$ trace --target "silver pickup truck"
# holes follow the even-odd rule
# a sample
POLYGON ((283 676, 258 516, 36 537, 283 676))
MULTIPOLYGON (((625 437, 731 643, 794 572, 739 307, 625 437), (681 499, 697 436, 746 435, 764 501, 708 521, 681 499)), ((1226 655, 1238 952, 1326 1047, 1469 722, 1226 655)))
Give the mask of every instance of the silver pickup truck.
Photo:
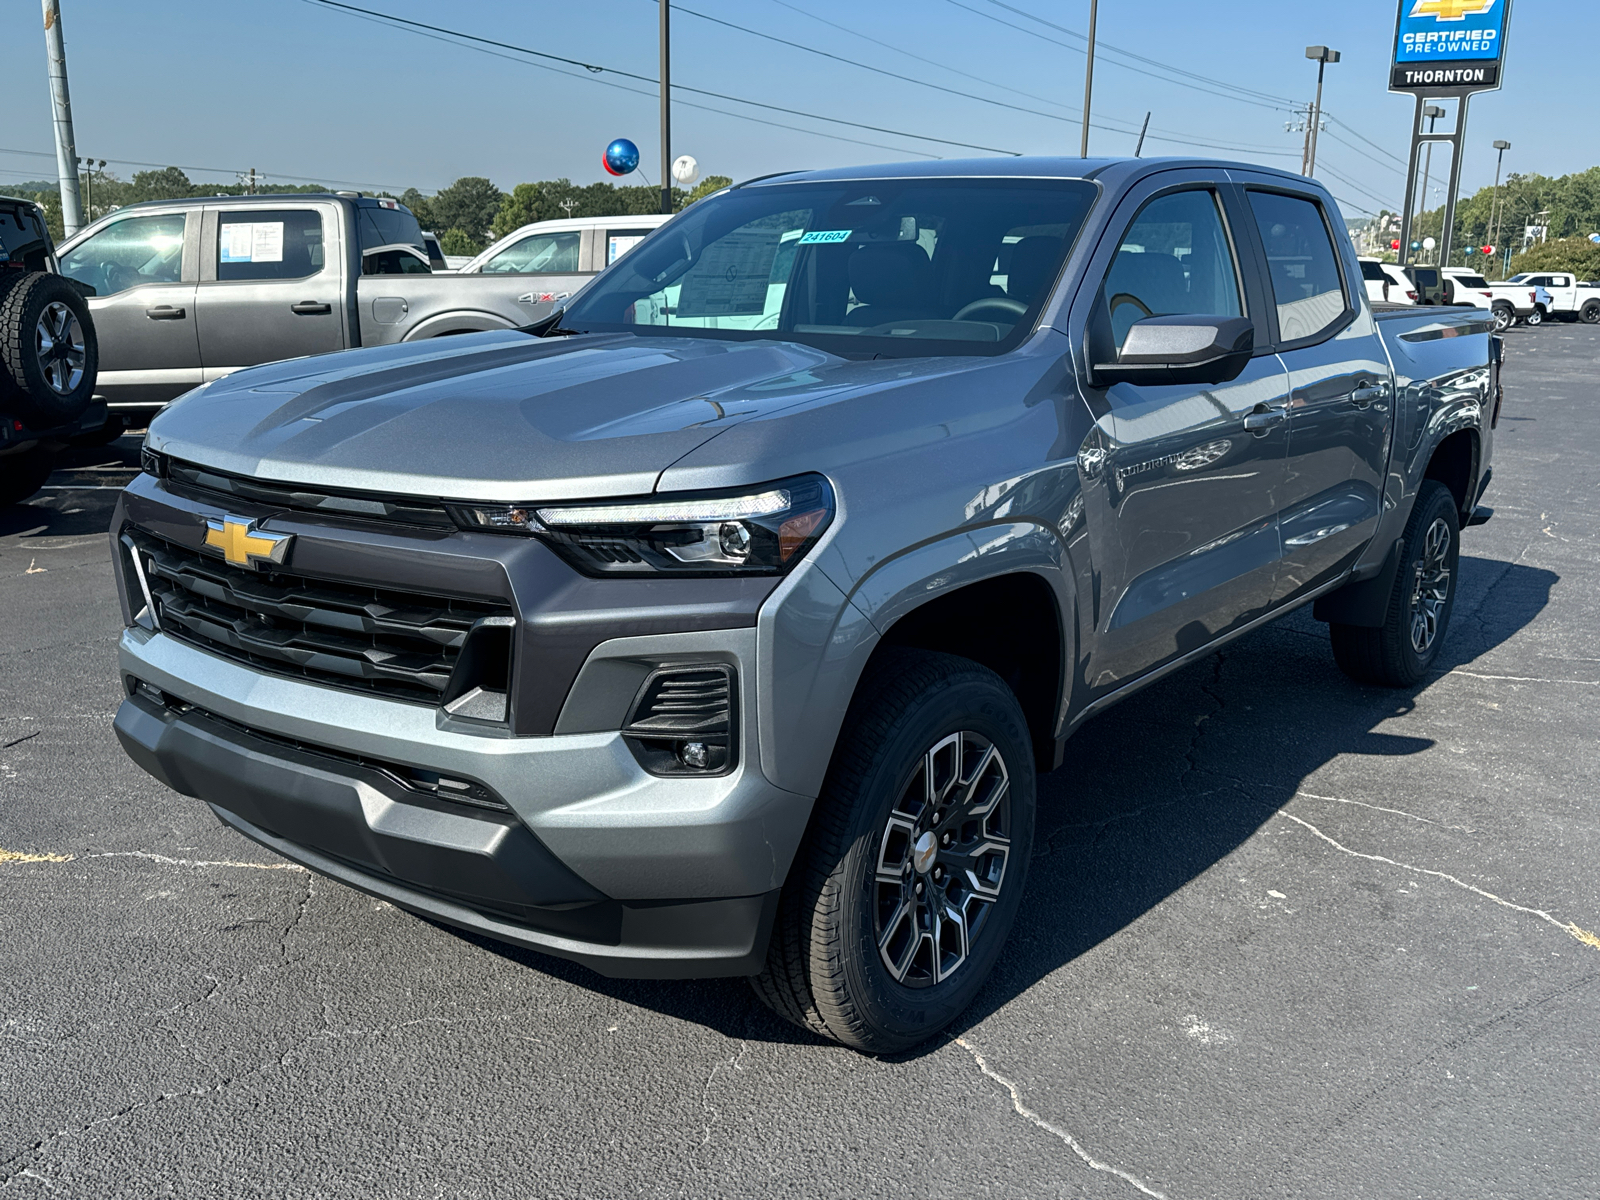
POLYGON ((296 194, 162 200, 123 207, 82 230, 58 249, 61 273, 86 289, 101 351, 98 388, 112 413, 157 409, 181 393, 246 366, 351 348, 518 327, 546 311, 527 280, 511 276, 432 274, 424 238, 415 217, 396 201, 349 194, 296 194))
POLYGON ((878 1053, 918 1043, 956 1018, 995 963, 1020 904, 1033 840, 1036 774, 1061 765, 1067 739, 1121 698, 1274 618, 1314 602, 1340 666, 1358 681, 1411 688, 1428 678, 1452 618, 1461 529, 1480 520, 1500 402, 1498 343, 1481 311, 1420 307, 1374 314, 1339 210, 1315 180, 1204 160, 1019 159, 867 167, 769 177, 706 199, 664 225, 537 327, 283 363, 238 373, 180 399, 150 426, 143 471, 121 496, 112 529, 124 618, 117 736, 137 763, 264 847, 408 910, 625 976, 747 975, 774 1010, 817 1034, 878 1053))

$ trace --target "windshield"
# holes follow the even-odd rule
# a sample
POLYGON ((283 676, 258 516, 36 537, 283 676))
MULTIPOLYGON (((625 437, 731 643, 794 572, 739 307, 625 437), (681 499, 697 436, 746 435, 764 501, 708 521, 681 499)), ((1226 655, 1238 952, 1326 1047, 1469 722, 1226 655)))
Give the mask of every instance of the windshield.
POLYGON ((779 336, 848 357, 992 354, 1012 348, 1032 328, 1098 190, 1082 180, 940 179, 774 184, 734 190, 691 207, 600 276, 566 312, 559 323, 566 330, 680 335, 740 340, 779 336))

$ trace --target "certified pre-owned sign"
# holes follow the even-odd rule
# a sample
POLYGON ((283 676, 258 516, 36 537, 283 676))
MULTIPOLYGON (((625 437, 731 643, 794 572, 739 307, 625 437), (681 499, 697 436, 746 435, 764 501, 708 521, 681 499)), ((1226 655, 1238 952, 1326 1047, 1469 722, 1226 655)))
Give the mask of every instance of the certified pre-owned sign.
POLYGON ((1489 90, 1499 87, 1509 0, 1400 0, 1391 88, 1400 90, 1443 89, 1489 90))

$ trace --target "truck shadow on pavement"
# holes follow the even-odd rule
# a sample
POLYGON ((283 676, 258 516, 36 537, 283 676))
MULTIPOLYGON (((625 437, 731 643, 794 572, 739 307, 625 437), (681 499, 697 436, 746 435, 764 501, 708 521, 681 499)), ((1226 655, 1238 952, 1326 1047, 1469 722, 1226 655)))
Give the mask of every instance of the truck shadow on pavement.
MULTIPOLYGON (((1517 563, 1462 557, 1460 596, 1442 656, 1429 680, 1411 690, 1393 690, 1355 685, 1334 664, 1326 629, 1303 609, 1158 682, 1083 727, 1070 742, 1063 767, 1039 780, 1038 823, 1026 899, 991 980, 949 1033, 957 1036, 1120 932, 1240 847, 1295 796, 1303 779, 1339 756, 1411 756, 1433 748, 1432 740, 1384 732, 1383 723, 1413 711, 1417 698, 1445 674, 1489 654, 1530 623, 1548 603, 1557 574, 1517 563)), ((606 980, 576 965, 473 937, 489 950, 597 992, 742 1039, 802 1043, 814 1039, 770 1014, 739 979, 660 982, 606 980)), ((912 1059, 943 1045, 943 1036, 899 1058, 912 1059)), ((1402 797, 1354 797, 1407 807, 1402 797)))

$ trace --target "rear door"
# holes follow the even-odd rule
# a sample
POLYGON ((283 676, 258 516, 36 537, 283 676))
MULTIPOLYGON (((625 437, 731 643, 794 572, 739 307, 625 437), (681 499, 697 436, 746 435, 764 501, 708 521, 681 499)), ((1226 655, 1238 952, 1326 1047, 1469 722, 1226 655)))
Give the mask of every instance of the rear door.
POLYGON ((201 364, 208 380, 245 366, 337 350, 345 347, 344 252, 339 206, 325 201, 263 208, 211 206, 205 212, 201 241, 201 276, 197 297, 201 364))
MULTIPOLYGON (((1220 385, 1085 386, 1083 393, 1099 427, 1079 457, 1097 581, 1090 674, 1098 690, 1109 690, 1267 612, 1281 552, 1277 519, 1286 461, 1287 378, 1264 333, 1262 348, 1236 380, 1220 385)), ((1113 359, 1131 324, 1145 316, 1186 313, 1263 319, 1260 280, 1222 193, 1232 190, 1199 171, 1162 172, 1136 186, 1120 205, 1090 266, 1071 316, 1089 362, 1113 359)))
POLYGON ((1355 266, 1340 224, 1315 191, 1301 191, 1274 179, 1258 185, 1245 178, 1251 227, 1273 296, 1268 320, 1278 353, 1289 372, 1288 456, 1281 515, 1283 560, 1274 591, 1275 602, 1288 604, 1347 570, 1376 531, 1389 452, 1392 415, 1391 370, 1369 306, 1360 302, 1355 266))

